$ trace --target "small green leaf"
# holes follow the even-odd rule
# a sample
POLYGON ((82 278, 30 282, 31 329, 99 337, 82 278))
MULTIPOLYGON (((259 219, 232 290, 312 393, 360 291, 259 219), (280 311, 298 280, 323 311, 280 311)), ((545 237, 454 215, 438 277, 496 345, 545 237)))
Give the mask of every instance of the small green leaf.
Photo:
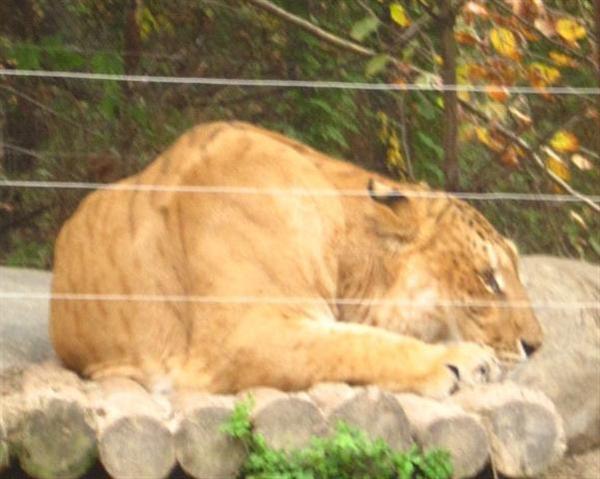
POLYGON ((25 44, 17 44, 14 49, 13 54, 17 67, 21 69, 31 70, 40 69, 40 50, 33 45, 25 44))
POLYGON ((590 237, 589 240, 590 245, 596 254, 600 256, 600 242, 596 241, 593 237, 590 237))
POLYGON ((438 114, 438 110, 432 106, 430 102, 421 92, 417 92, 416 99, 417 97, 418 106, 417 113, 421 116, 427 120, 434 120, 438 114))
POLYGON ((365 68, 365 76, 370 77, 374 76, 384 70, 388 63, 391 59, 389 55, 385 54, 380 54, 371 58, 367 64, 365 68))
POLYGON ((108 74, 122 74, 124 71, 123 57, 115 53, 97 53, 92 57, 91 62, 92 71, 95 73, 108 74))
POLYGON ((443 155, 443 149, 436 143, 430 137, 424 133, 418 130, 417 135, 419 140, 423 145, 431 150, 435 154, 438 159, 441 159, 443 155))
POLYGON ((354 24, 351 30, 350 35, 352 38, 358 41, 361 41, 371 34, 375 32, 378 28, 380 23, 378 19, 373 16, 369 16, 360 20, 354 24))

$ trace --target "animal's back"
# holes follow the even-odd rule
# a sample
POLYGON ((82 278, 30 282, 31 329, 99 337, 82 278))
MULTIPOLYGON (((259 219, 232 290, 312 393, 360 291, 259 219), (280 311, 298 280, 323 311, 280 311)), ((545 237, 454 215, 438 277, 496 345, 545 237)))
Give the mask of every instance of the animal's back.
POLYGON ((244 124, 217 123, 199 126, 187 133, 142 172, 117 183, 115 187, 90 194, 64 226, 56 242, 53 293, 68 296, 51 302, 51 331, 56 351, 68 366, 91 377, 120 373, 151 383, 185 364, 192 349, 204 348, 203 354, 210 356, 215 345, 226 341, 222 333, 230 329, 215 308, 227 306, 202 302, 199 297, 296 296, 313 295, 316 289, 324 295, 333 295, 335 288, 335 264, 332 245, 343 224, 343 213, 337 198, 285 194, 288 189, 334 189, 310 158, 318 153, 297 143, 244 124), (86 298, 74 298, 67 295, 91 295, 86 298))

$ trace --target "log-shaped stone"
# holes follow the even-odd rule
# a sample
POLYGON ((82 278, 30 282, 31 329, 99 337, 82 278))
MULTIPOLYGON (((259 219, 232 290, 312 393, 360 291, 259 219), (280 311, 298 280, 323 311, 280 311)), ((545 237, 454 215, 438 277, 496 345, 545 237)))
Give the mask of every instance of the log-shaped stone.
POLYGON ((404 450, 409 449, 413 442, 407 417, 403 409, 393 394, 371 386, 366 388, 350 388, 344 385, 317 385, 309 391, 310 395, 326 414, 330 427, 335 427, 337 422, 342 421, 364 431, 370 439, 383 439, 393 448, 397 450, 404 450))
POLYGON ((95 434, 90 422, 89 409, 84 392, 84 384, 74 374, 51 364, 30 367, 23 374, 22 406, 23 414, 14 437, 14 451, 23 470, 31 476, 40 479, 78 479, 94 464, 97 455, 95 434))
POLYGON ((480 415, 488 435, 493 467, 504 476, 513 477, 536 477, 561 458, 565 450, 565 438, 562 421, 551 401, 542 393, 521 387, 511 383, 498 383, 496 384, 482 385, 461 391, 450 398, 451 402, 480 415))
POLYGON ((5 428, 0 420, 0 474, 9 467, 10 463, 10 458, 7 435, 5 428))
POLYGON ((455 478, 466 478, 476 476, 485 466, 489 459, 489 446, 485 430, 480 419, 474 414, 466 412, 456 404, 440 402, 410 394, 399 394, 395 396, 406 413, 414 436, 419 444, 424 449, 438 448, 446 450, 451 454, 455 478))
POLYGON ((305 447, 309 444, 312 437, 326 435, 328 431, 327 423, 323 414, 306 393, 287 394, 271 389, 263 388, 250 392, 255 400, 255 407, 252 414, 252 422, 255 431, 263 436, 270 447, 289 451, 305 447))
POLYGON ((189 392, 177 395, 173 400, 178 422, 175 436, 176 456, 183 470, 191 477, 200 479, 209 478, 229 479, 237 477, 246 457, 246 450, 241 442, 230 437, 222 431, 222 426, 229 418, 234 409, 235 398, 228 396, 220 396, 189 392))
POLYGON ((148 479, 162 479, 167 477, 176 464, 174 441, 168 425, 171 412, 154 399, 141 385, 125 378, 112 378, 96 383, 89 395, 96 419, 99 455, 100 461, 109 474, 115 479, 129 479, 133 477, 148 479))

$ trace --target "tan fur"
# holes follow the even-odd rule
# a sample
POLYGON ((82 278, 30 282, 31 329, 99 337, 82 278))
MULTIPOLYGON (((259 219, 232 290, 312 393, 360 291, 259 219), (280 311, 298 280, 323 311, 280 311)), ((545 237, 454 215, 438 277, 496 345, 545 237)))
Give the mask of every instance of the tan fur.
POLYGON ((225 393, 259 385, 298 390, 320 381, 374 383, 395 390, 445 397, 461 382, 479 382, 495 378, 498 370, 492 347, 502 358, 519 359, 523 354, 520 340, 535 348, 541 344, 541 330, 529 307, 515 309, 496 306, 457 307, 447 302, 465 300, 528 301, 518 277, 516 253, 479 213, 463 202, 448 197, 389 199, 389 191, 424 192, 425 187, 396 183, 349 164, 328 157, 280 135, 241 123, 218 123, 199 126, 187 133, 139 174, 119 182, 122 186, 138 184, 172 187, 251 187, 271 189, 272 194, 255 194, 109 190, 91 193, 63 228, 56 243, 53 293, 143 295, 131 298, 113 297, 109 300, 55 299, 51 305, 51 334, 56 351, 68 367, 93 378, 111 375, 127 375, 153 389, 169 382, 175 387, 225 393), (313 195, 284 194, 287 189, 334 190, 366 190, 371 181, 371 196, 313 195), (494 293, 487 280, 490 274, 502 279, 503 292, 494 293), (360 303, 332 302, 332 298, 360 299, 360 303), (261 297, 263 302, 240 302, 241 298, 261 297), (170 301, 160 301, 148 296, 169 295, 170 301), (447 340, 460 341, 452 344, 428 344, 447 340), (238 297, 238 303, 226 303, 230 297, 238 297), (292 304, 278 300, 293 297, 292 304))

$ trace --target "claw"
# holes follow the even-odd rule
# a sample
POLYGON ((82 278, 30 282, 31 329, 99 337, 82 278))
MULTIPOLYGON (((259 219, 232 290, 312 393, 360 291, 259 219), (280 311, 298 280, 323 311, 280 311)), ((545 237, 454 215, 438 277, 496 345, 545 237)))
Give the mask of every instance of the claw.
POLYGON ((458 367, 455 366, 450 364, 446 364, 446 367, 449 368, 456 377, 457 380, 460 380, 460 372, 458 368, 458 367))

